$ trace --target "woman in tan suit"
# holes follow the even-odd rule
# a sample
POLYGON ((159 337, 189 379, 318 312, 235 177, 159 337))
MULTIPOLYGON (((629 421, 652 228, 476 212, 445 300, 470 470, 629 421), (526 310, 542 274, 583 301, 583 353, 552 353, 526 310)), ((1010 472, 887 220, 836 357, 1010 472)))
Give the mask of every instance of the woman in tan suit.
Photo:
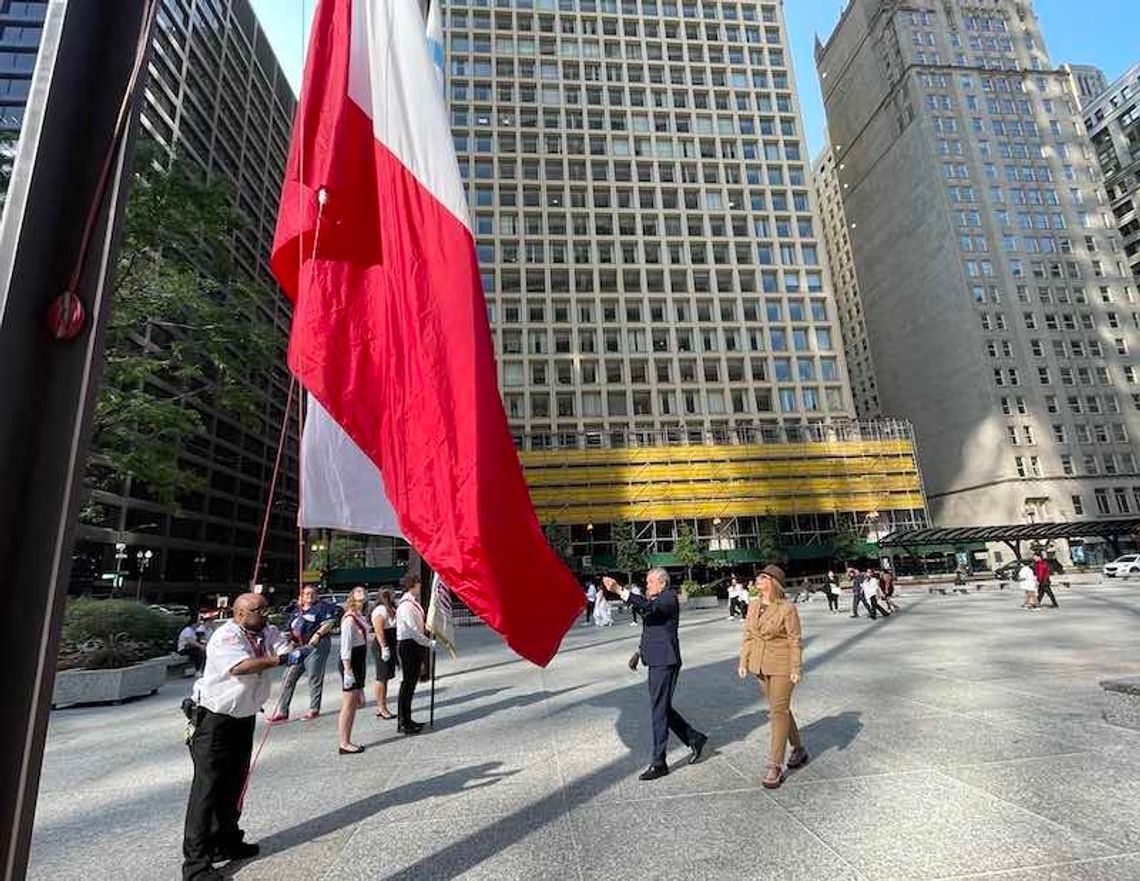
POLYGON ((785 600, 785 577, 782 568, 769 565, 757 578, 759 600, 750 605, 745 624, 738 671, 739 677, 744 678, 750 673, 758 677, 762 692, 768 701, 771 736, 769 768, 762 782, 765 788, 777 789, 784 780, 784 761, 786 744, 790 742, 793 748, 786 765, 791 770, 808 763, 809 756, 802 744, 799 731, 790 710, 790 701, 793 689, 800 679, 802 657, 800 620, 795 606, 785 600))

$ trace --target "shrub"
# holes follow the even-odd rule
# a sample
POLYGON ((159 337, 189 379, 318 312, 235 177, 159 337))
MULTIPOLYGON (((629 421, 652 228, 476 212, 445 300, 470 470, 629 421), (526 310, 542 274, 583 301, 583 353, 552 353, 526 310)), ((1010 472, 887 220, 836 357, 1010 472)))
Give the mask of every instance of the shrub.
POLYGON ((59 668, 107 669, 127 666, 171 652, 184 621, 134 601, 126 600, 99 600, 88 598, 74 598, 69 601, 65 614, 58 660, 59 668))
POLYGON ((715 594, 715 588, 711 585, 703 585, 691 580, 688 580, 682 583, 682 589, 686 596, 691 598, 696 597, 700 597, 711 596, 715 594))

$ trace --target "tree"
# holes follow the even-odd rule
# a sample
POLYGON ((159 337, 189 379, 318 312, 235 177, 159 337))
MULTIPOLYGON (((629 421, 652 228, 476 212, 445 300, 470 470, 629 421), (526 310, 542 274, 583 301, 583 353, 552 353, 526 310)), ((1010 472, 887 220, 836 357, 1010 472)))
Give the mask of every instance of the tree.
POLYGON ((632 581, 633 573, 647 568, 647 562, 645 554, 636 538, 633 525, 626 521, 619 519, 613 523, 612 530, 617 569, 627 575, 627 581, 632 581))
POLYGON ((705 562, 706 555, 689 523, 685 522, 680 524, 674 546, 674 555, 679 563, 685 567, 686 573, 685 584, 686 588, 693 583, 692 568, 705 562))
POLYGON ((842 524, 831 540, 831 553, 832 559, 840 563, 846 568, 850 561, 854 560, 862 554, 863 542, 857 533, 847 524, 842 524))
POLYGON ((561 560, 568 565, 572 558, 572 541, 570 528, 551 521, 542 528, 547 542, 561 560))
POLYGON ((760 521, 757 547, 763 560, 767 563, 784 564, 787 558, 782 545, 780 533, 776 524, 772 518, 764 518, 760 521))
POLYGON ((103 382, 95 406, 92 458, 101 473, 140 481, 159 501, 173 503, 179 491, 199 490, 203 479, 179 458, 193 439, 205 431, 205 411, 222 411, 236 423, 254 427, 260 389, 267 389, 280 334, 273 323, 271 294, 234 264, 231 248, 247 224, 235 208, 229 187, 215 179, 206 179, 194 164, 169 156, 153 142, 142 143, 136 156, 135 179, 127 208, 123 244, 118 260, 113 309, 109 320, 103 382))

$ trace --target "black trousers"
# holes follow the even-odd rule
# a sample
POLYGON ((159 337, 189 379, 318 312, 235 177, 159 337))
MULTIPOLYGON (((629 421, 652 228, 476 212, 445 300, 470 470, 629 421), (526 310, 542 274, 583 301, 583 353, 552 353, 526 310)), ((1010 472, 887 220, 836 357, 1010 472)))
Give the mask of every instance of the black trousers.
POLYGON ((662 667, 649 667, 648 682, 651 706, 653 741, 653 751, 652 764, 659 767, 666 765, 666 750, 669 731, 673 732, 686 745, 691 745, 692 739, 699 734, 671 705, 680 670, 679 664, 662 667))
POLYGON ((729 605, 730 615, 735 616, 746 617, 748 605, 738 598, 733 597, 729 605))
POLYGON ((413 640, 398 640, 397 649, 402 676, 398 697, 398 725, 402 726, 411 721, 411 710, 414 694, 427 658, 427 649, 413 640))
POLYGON ((829 591, 827 594, 827 599, 829 607, 829 610, 837 611, 839 607, 839 596, 829 591))
POLYGON ((879 604, 877 596, 870 598, 870 614, 873 620, 876 618, 878 614, 882 614, 885 617, 889 617, 890 613, 883 607, 879 604))
POLYGON ((238 826, 239 801, 249 768, 252 752, 255 717, 238 718, 202 709, 202 717, 189 744, 194 770, 185 819, 183 850, 184 855, 183 880, 190 881, 210 871, 212 855, 228 850, 241 842, 244 834, 238 826))
POLYGON ((1052 590, 1048 582, 1039 582, 1038 592, 1037 593, 1038 605, 1040 605, 1043 598, 1047 593, 1053 607, 1057 607, 1058 605, 1052 590))
POLYGON ((852 614, 856 617, 858 617, 858 611, 860 603, 866 608, 870 615, 873 611, 861 589, 853 591, 852 614))

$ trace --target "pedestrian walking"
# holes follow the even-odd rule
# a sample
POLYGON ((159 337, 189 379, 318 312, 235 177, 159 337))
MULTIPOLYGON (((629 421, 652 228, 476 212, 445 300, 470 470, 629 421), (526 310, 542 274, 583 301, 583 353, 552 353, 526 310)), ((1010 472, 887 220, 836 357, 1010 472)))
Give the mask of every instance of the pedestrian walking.
POLYGON ((610 604, 607 600, 604 591, 599 591, 596 595, 594 603, 593 618, 594 625, 599 628, 612 626, 613 622, 613 616, 610 604))
POLYGON ((411 718, 412 703, 416 687, 427 663, 432 641, 425 633, 425 616, 420 600, 422 582, 418 576, 410 574, 405 576, 403 582, 404 592, 397 606, 396 619, 397 652, 402 675, 398 698, 398 732, 408 735, 420 734, 424 726, 411 718))
POLYGON ((266 719, 271 723, 284 721, 289 718, 291 702, 298 679, 304 673, 308 674, 310 710, 301 717, 305 721, 311 721, 320 715, 326 666, 331 648, 331 632, 340 616, 340 610, 335 604, 317 598, 316 589, 311 585, 305 585, 301 590, 299 601, 291 611, 288 627, 292 639, 298 647, 307 646, 314 650, 307 655, 304 666, 290 671, 283 679, 282 690, 275 712, 266 719))
POLYGON ((205 663, 206 646, 198 629, 198 618, 197 614, 190 614, 186 624, 179 633, 176 646, 177 653, 186 657, 192 662, 196 673, 200 673, 205 663))
MULTIPOLYGON (((637 627, 639 614, 636 609, 631 607, 631 619, 630 626, 637 627)), ((638 584, 630 584, 630 592, 643 597, 643 590, 638 584)))
POLYGON ((740 617, 742 619, 746 616, 748 607, 748 592, 746 587, 740 583, 736 575, 733 575, 728 591, 730 618, 740 617))
POLYGON ((186 881, 218 881, 226 877, 212 866, 214 862, 252 858, 260 853, 259 845, 244 841, 244 831, 238 826, 241 796, 250 765, 256 716, 268 697, 272 681, 266 672, 277 666, 300 663, 311 648, 288 650, 289 646, 274 627, 267 625, 269 606, 263 595, 249 593, 238 596, 233 605, 233 618, 217 628, 207 644, 203 676, 196 681, 192 697, 185 706, 190 725, 187 741, 193 765, 193 778, 188 799, 184 826, 182 878, 186 881))
POLYGON ((862 583, 863 604, 867 605, 870 616, 874 621, 880 614, 884 617, 889 617, 889 613, 879 604, 880 584, 875 570, 869 568, 862 583))
POLYGON ((389 710, 387 699, 387 684, 393 678, 398 665, 396 651, 397 640, 396 635, 395 603, 391 589, 380 590, 376 604, 370 616, 373 634, 372 648, 375 678, 376 717, 388 720, 396 717, 389 710))
POLYGON ((787 769, 800 768, 809 761, 809 755, 804 746, 790 706, 792 693, 802 676, 802 629, 796 605, 786 601, 784 571, 777 566, 769 565, 764 568, 757 580, 761 601, 750 610, 745 625, 737 674, 742 679, 749 675, 757 676, 762 694, 768 703, 771 733, 768 768, 762 782, 765 788, 774 789, 780 787, 785 777, 784 763, 787 743, 793 748, 787 759, 787 769))
POLYGON ((1036 610, 1040 608, 1038 602, 1038 591, 1039 585, 1033 568, 1028 561, 1022 561, 1018 574, 1018 579, 1024 594, 1023 609, 1036 610))
POLYGON ((839 613, 839 600, 841 593, 841 588, 839 580, 834 571, 829 570, 827 574, 827 584, 826 586, 829 609, 832 613, 839 613))
POLYGON ((1051 587, 1051 572, 1048 562, 1042 553, 1038 552, 1035 554, 1034 573, 1038 583, 1036 599, 1039 608, 1044 597, 1047 594, 1054 609, 1059 607, 1051 587))
POLYGON ((673 708, 672 703, 682 663, 678 631, 680 610, 676 590, 670 586, 668 572, 662 568, 654 568, 647 574, 645 596, 639 596, 622 587, 611 577, 602 578, 605 590, 620 596, 623 601, 641 612, 643 622, 640 646, 640 659, 649 669, 648 680, 652 718, 653 746, 651 764, 638 778, 643 781, 655 780, 670 773, 665 754, 670 730, 690 749, 689 764, 699 761, 708 737, 694 728, 673 708))
MULTIPOLYGON (((871 608, 864 595, 863 586, 867 576, 865 573, 858 571, 853 571, 852 580, 852 589, 853 593, 852 600, 852 617, 859 618, 859 607, 861 603, 867 610, 869 615, 871 612, 871 608)), ((866 570, 869 574, 870 569, 866 570)))
POLYGON ((369 628, 365 613, 367 594, 364 587, 356 586, 345 602, 344 612, 341 622, 339 668, 342 681, 342 700, 338 719, 339 751, 340 755, 355 755, 363 752, 365 748, 352 742, 352 731, 357 710, 364 706, 364 689, 366 673, 368 648, 370 641, 369 628))
POLYGON ((586 605, 585 610, 586 618, 585 622, 588 626, 591 622, 594 611, 594 606, 598 593, 597 588, 592 579, 588 584, 586 590, 586 605))
POLYGON ((893 573, 887 569, 883 569, 880 574, 879 579, 882 604, 885 610, 885 614, 892 614, 898 611, 898 606, 894 603, 893 598, 895 591, 895 581, 893 573))

